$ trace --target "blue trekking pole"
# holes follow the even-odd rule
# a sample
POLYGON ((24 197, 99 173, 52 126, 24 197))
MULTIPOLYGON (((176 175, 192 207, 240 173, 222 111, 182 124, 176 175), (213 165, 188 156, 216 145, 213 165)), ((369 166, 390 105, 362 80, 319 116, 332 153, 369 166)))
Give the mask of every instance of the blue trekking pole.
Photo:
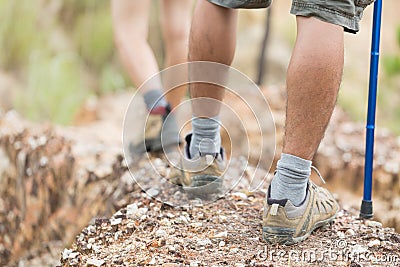
POLYGON ((372 38, 371 50, 370 67, 369 89, 368 98, 368 107, 366 131, 366 147, 365 154, 364 177, 364 190, 360 213, 360 217, 363 218, 368 219, 373 217, 372 192, 372 180, 373 166, 374 144, 375 115, 376 111, 376 100, 377 92, 378 72, 379 58, 380 36, 381 20, 382 4, 382 0, 376 0, 374 4, 372 38))

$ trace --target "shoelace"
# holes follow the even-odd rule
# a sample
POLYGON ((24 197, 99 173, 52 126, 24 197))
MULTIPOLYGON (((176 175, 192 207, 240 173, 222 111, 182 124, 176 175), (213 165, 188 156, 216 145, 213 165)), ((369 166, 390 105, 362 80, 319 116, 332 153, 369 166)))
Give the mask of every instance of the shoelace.
POLYGON ((323 183, 326 184, 326 183, 324 179, 319 171, 315 166, 311 166, 311 169, 315 171, 323 183))

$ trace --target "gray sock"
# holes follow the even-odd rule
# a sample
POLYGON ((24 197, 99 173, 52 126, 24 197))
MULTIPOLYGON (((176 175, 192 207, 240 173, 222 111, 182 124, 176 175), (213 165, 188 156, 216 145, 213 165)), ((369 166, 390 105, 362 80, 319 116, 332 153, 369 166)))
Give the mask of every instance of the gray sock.
POLYGON ((311 166, 312 162, 289 154, 282 153, 281 158, 277 164, 277 171, 274 178, 271 183, 271 198, 276 199, 287 199, 291 201, 295 206, 299 206, 304 200, 306 196, 306 192, 307 184, 309 177, 311 173, 311 166))
POLYGON ((143 95, 146 106, 149 111, 153 108, 163 106, 161 107, 166 107, 168 103, 167 102, 163 95, 162 91, 157 89, 155 89, 147 92, 143 95))
POLYGON ((190 147, 190 154, 192 158, 199 155, 212 154, 216 154, 220 152, 221 142, 219 117, 205 118, 193 117, 192 122, 192 130, 193 132, 190 147))

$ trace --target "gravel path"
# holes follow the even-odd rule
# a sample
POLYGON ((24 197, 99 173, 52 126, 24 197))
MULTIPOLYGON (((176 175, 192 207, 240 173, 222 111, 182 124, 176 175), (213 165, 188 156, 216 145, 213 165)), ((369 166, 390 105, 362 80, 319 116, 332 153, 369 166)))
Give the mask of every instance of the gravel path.
POLYGON ((262 204, 265 193, 259 192, 248 194, 239 191, 231 193, 209 205, 198 204, 184 208, 175 208, 155 201, 143 193, 137 193, 137 201, 118 211, 112 218, 98 219, 81 232, 72 246, 63 250, 61 257, 62 266, 400 266, 400 234, 395 233, 392 228, 383 228, 379 222, 359 220, 348 211, 341 210, 334 224, 324 229, 319 229, 304 242, 293 246, 270 246, 263 242, 260 237, 262 204))

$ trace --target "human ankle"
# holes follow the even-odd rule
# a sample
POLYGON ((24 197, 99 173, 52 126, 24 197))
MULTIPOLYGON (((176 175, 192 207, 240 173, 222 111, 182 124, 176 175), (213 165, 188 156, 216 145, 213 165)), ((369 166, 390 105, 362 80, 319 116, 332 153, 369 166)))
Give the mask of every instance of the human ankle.
POLYGON ((189 149, 191 157, 195 157, 200 155, 211 154, 218 154, 220 150, 221 145, 220 130, 220 126, 219 117, 207 118, 194 117, 192 120, 193 133, 189 149))
POLYGON ((290 200, 293 204, 297 206, 302 203, 306 196, 306 192, 307 184, 309 177, 311 173, 311 164, 312 162, 293 155, 282 153, 281 158, 278 162, 277 166, 277 170, 274 178, 271 183, 271 198, 276 199, 286 199, 290 200))
POLYGON ((166 113, 166 109, 168 105, 168 103, 163 95, 163 91, 156 89, 154 89, 147 92, 143 94, 144 101, 148 110, 152 113, 163 115, 163 113, 166 113))

